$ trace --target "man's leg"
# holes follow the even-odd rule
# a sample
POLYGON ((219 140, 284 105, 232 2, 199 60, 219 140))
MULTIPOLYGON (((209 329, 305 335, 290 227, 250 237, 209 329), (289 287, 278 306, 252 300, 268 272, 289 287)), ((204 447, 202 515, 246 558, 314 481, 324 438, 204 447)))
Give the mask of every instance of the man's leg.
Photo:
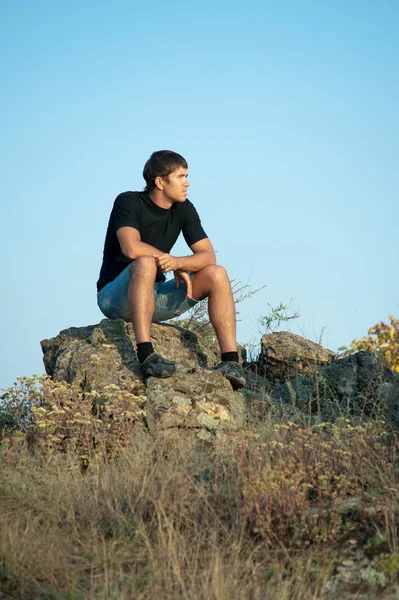
POLYGON ((128 291, 128 305, 131 318, 136 339, 138 356, 144 376, 152 376, 164 378, 172 375, 176 370, 176 363, 168 360, 155 353, 150 338, 150 332, 151 324, 155 308, 154 287, 157 269, 155 259, 148 256, 137 257, 130 267, 130 283, 128 291))
POLYGON ((238 360, 236 337, 236 318, 235 305, 227 272, 223 267, 216 265, 210 265, 195 273, 192 284, 193 296, 196 300, 208 297, 208 307, 210 320, 215 330, 222 354, 222 363, 215 368, 223 374, 231 383, 234 389, 239 389, 245 386, 246 381, 238 360))
POLYGON ((216 265, 209 265, 194 274, 192 285, 193 297, 198 300, 208 297, 208 305, 210 321, 215 330, 222 353, 237 351, 236 336, 236 317, 235 306, 230 283, 226 270, 222 266, 216 265))
POLYGON ((130 266, 130 283, 128 291, 128 305, 137 343, 150 342, 150 328, 155 308, 154 291, 154 287, 157 269, 155 259, 149 256, 140 256, 130 266))

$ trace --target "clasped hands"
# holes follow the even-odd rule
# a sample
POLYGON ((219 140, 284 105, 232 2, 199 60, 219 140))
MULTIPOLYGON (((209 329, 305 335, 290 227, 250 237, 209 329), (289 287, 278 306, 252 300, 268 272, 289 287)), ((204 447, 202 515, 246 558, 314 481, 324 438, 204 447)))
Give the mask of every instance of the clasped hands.
POLYGON ((180 269, 178 267, 177 259, 169 254, 165 253, 161 254, 154 254, 153 256, 155 259, 158 268, 161 272, 166 273, 173 271, 176 282, 176 287, 179 288, 181 280, 185 283, 187 292, 187 297, 192 300, 192 281, 190 276, 187 272, 180 269))

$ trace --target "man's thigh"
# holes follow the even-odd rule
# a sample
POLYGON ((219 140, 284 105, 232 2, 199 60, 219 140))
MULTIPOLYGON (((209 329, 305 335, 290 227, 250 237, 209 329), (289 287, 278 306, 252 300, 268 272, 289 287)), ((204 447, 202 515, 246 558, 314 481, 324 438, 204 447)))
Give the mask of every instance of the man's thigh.
POLYGON ((152 321, 157 322, 165 321, 178 316, 189 310, 198 303, 197 301, 192 299, 187 298, 187 292, 185 284, 181 280, 179 288, 176 287, 176 281, 174 278, 165 282, 155 283, 155 310, 152 321))
POLYGON ((128 265, 113 281, 105 285, 97 295, 97 303, 102 313, 107 317, 111 319, 121 318, 129 322, 130 319, 128 307, 128 290, 130 283, 130 265, 128 265))
MULTIPOLYGON (((152 322, 161 322, 179 316, 194 306, 198 302, 187 298, 185 285, 182 281, 178 289, 174 278, 164 282, 156 283, 154 287, 155 309, 152 322)), ((112 319, 121 318, 129 322, 130 318, 128 304, 128 291, 130 283, 130 264, 119 275, 115 280, 109 283, 99 292, 97 297, 98 305, 102 313, 107 317, 112 319)))

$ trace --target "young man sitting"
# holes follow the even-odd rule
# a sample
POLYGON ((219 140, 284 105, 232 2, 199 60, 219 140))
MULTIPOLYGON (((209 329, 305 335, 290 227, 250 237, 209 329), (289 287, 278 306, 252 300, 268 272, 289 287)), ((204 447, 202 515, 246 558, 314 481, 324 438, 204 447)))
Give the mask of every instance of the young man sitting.
POLYGON ((160 322, 178 316, 191 308, 199 301, 207 297, 210 321, 215 330, 221 351, 221 363, 216 367, 231 383, 234 389, 241 389, 246 383, 239 362, 236 341, 236 312, 229 279, 224 268, 216 264, 214 249, 203 228, 195 207, 187 198, 188 186, 188 164, 182 156, 174 152, 165 150, 154 152, 144 166, 143 174, 146 184, 144 192, 125 192, 116 197, 110 217, 104 247, 103 261, 97 286, 99 308, 106 317, 131 320, 136 338, 138 357, 144 377, 170 377, 176 370, 176 364, 155 353, 150 338, 150 322, 160 322), (186 256, 174 257, 170 253, 181 231, 193 254, 186 256), (166 280, 167 272, 174 272, 174 279, 166 280))

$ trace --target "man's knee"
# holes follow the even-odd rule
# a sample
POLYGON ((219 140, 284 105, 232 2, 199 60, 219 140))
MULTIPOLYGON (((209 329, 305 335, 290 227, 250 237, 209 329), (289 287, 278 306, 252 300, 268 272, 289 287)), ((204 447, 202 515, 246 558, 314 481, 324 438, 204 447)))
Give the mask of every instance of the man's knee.
POLYGON ((220 265, 208 265, 202 269, 203 275, 213 283, 225 283, 229 281, 226 269, 220 265))
POLYGON ((144 274, 155 277, 157 269, 156 261, 153 257, 149 256, 140 256, 135 259, 131 264, 129 269, 130 277, 137 275, 141 276, 144 274))

